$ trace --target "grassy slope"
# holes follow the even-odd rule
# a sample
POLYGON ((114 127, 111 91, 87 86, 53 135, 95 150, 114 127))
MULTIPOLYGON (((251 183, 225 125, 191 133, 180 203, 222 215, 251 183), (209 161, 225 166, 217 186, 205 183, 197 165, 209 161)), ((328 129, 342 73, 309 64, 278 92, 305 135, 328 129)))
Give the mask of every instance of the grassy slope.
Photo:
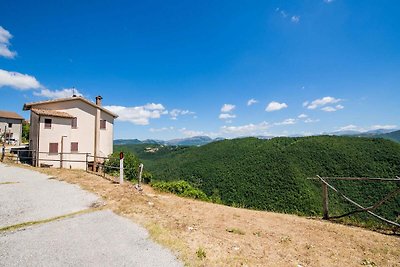
MULTIPOLYGON (((312 215, 321 214, 321 194, 320 185, 316 182, 305 179, 318 174, 322 176, 356 176, 379 177, 393 177, 400 174, 400 145, 387 140, 367 138, 320 136, 318 137, 292 138, 275 138, 271 140, 260 140, 253 138, 220 141, 202 147, 180 148, 163 147, 156 153, 143 153, 144 146, 129 146, 116 148, 135 152, 143 159, 147 169, 153 173, 156 179, 165 180, 175 180, 184 179, 203 190, 208 195, 219 195, 225 204, 265 210, 312 215)), ((372 204, 398 185, 386 183, 348 182, 338 181, 333 184, 350 196, 364 205, 372 204)), ((393 220, 399 215, 400 205, 400 198, 398 197, 393 201, 381 207, 378 212, 393 220)), ((330 199, 331 213, 337 214, 351 209, 332 192, 330 199)))

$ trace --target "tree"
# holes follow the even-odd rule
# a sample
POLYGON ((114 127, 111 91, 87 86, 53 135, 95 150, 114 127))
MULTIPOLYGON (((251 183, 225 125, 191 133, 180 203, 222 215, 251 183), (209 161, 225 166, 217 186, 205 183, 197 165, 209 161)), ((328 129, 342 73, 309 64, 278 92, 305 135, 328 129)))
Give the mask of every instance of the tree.
POLYGON ((23 121, 22 126, 22 142, 27 143, 25 142, 29 142, 30 126, 29 122, 25 121, 23 121))

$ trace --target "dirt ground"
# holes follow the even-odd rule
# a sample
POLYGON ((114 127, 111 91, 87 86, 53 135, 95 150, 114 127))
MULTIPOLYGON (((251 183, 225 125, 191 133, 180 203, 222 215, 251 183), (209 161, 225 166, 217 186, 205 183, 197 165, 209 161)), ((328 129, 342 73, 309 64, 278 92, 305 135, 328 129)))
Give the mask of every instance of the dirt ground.
POLYGON ((81 171, 52 169, 38 169, 40 171, 64 181, 80 185, 84 189, 100 195, 107 203, 106 205, 116 213, 129 218, 147 228, 154 240, 174 251, 179 258, 189 266, 400 266, 400 237, 386 235, 360 228, 341 225, 319 220, 290 215, 242 209, 187 199, 168 194, 154 192, 151 187, 145 186, 143 192, 138 192, 131 183, 126 182, 123 186, 113 183, 101 177, 81 171))

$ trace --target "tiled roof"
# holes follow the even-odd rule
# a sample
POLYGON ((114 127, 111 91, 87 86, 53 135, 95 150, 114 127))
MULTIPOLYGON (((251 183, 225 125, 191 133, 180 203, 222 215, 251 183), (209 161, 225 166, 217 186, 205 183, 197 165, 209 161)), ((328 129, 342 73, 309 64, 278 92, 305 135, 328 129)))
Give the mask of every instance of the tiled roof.
POLYGON ((14 119, 23 120, 24 118, 17 114, 17 113, 9 111, 6 111, 0 110, 0 118, 5 118, 14 119))
POLYGON ((45 116, 55 117, 68 118, 73 118, 75 117, 66 112, 63 112, 54 110, 50 110, 42 109, 32 108, 31 111, 38 115, 45 116))
POLYGON ((63 98, 50 100, 35 102, 28 103, 24 104, 23 110, 29 110, 35 107, 35 106, 39 106, 44 104, 71 101, 79 100, 84 102, 94 107, 98 108, 116 118, 118 117, 118 115, 108 110, 103 107, 99 106, 92 102, 80 96, 72 96, 74 97, 63 98))

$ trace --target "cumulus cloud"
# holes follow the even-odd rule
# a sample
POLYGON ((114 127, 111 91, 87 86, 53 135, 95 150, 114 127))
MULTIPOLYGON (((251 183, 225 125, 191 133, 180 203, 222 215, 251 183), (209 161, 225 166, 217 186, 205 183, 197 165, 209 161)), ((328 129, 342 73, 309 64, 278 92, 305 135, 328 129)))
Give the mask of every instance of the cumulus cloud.
POLYGON ((274 102, 270 102, 267 106, 265 110, 268 112, 277 111, 288 107, 289 106, 285 103, 281 103, 273 101, 274 102))
POLYGON ((285 119, 284 121, 276 123, 273 124, 275 125, 279 125, 277 126, 282 125, 291 125, 296 124, 297 120, 296 122, 296 119, 290 118, 289 119, 285 119))
POLYGON ((235 105, 229 104, 224 104, 221 108, 221 112, 224 113, 232 112, 236 107, 235 105))
POLYGON ((152 132, 158 132, 173 131, 174 129, 174 127, 170 126, 172 127, 153 128, 150 128, 149 131, 152 132))
POLYGON ((188 110, 174 109, 170 111, 169 114, 170 115, 172 120, 177 120, 178 115, 179 116, 188 115, 193 115, 196 113, 188 110))
POLYGON ((39 96, 52 99, 72 97, 74 94, 78 96, 82 96, 82 94, 77 90, 73 88, 64 88, 66 89, 57 90, 41 89, 40 91, 34 92, 32 93, 36 96, 39 96))
POLYGON ((315 123, 321 121, 318 119, 314 119, 308 118, 303 121, 306 123, 315 123))
POLYGON ((250 124, 239 126, 222 126, 220 130, 221 130, 221 133, 236 136, 243 136, 254 135, 265 134, 265 131, 270 128, 270 125, 266 122, 265 121, 258 124, 250 124))
POLYGON ((305 114, 301 114, 297 117, 300 119, 304 119, 308 117, 309 116, 305 114))
POLYGON ((362 132, 367 130, 363 128, 352 124, 345 126, 339 128, 339 131, 358 131, 362 132))
POLYGON ((143 106, 130 107, 118 106, 105 106, 105 108, 115 113, 119 116, 117 120, 130 122, 137 125, 148 125, 151 119, 159 119, 163 115, 168 114, 163 105, 161 104, 150 103, 143 106))
POLYGON ((5 29, 1 26, 0 27, 0 56, 11 59, 15 57, 18 54, 14 51, 11 51, 9 48, 10 44, 10 40, 13 36, 10 33, 10 32, 5 29))
POLYGON ((338 110, 344 109, 344 106, 340 105, 336 105, 335 107, 330 106, 326 106, 320 109, 323 111, 328 112, 334 112, 338 110))
POLYGON ((248 100, 247 105, 248 106, 250 106, 254 104, 258 103, 258 100, 251 98, 253 99, 248 100))
POLYGON ((397 125, 373 125, 372 127, 371 125, 371 130, 376 130, 380 129, 389 130, 393 130, 399 128, 397 125))
POLYGON ((222 113, 218 116, 220 117, 218 118, 223 120, 236 118, 236 115, 227 113, 222 113))
POLYGON ((22 90, 37 89, 41 87, 40 83, 37 81, 35 77, 26 74, 22 74, 17 72, 12 72, 0 69, 0 87, 7 87, 5 86, 11 87, 15 89, 22 90))
MULTIPOLYGON (((344 100, 340 99, 339 99, 329 96, 328 96, 318 99, 315 100, 310 103, 306 101, 306 102, 303 103, 303 106, 307 107, 307 109, 311 109, 311 110, 326 106, 326 105, 330 105, 335 104, 344 100)), ((344 107, 340 105, 337 105, 340 107, 336 109, 343 109, 344 107)), ((329 110, 325 110, 323 111, 327 111, 329 110)))

